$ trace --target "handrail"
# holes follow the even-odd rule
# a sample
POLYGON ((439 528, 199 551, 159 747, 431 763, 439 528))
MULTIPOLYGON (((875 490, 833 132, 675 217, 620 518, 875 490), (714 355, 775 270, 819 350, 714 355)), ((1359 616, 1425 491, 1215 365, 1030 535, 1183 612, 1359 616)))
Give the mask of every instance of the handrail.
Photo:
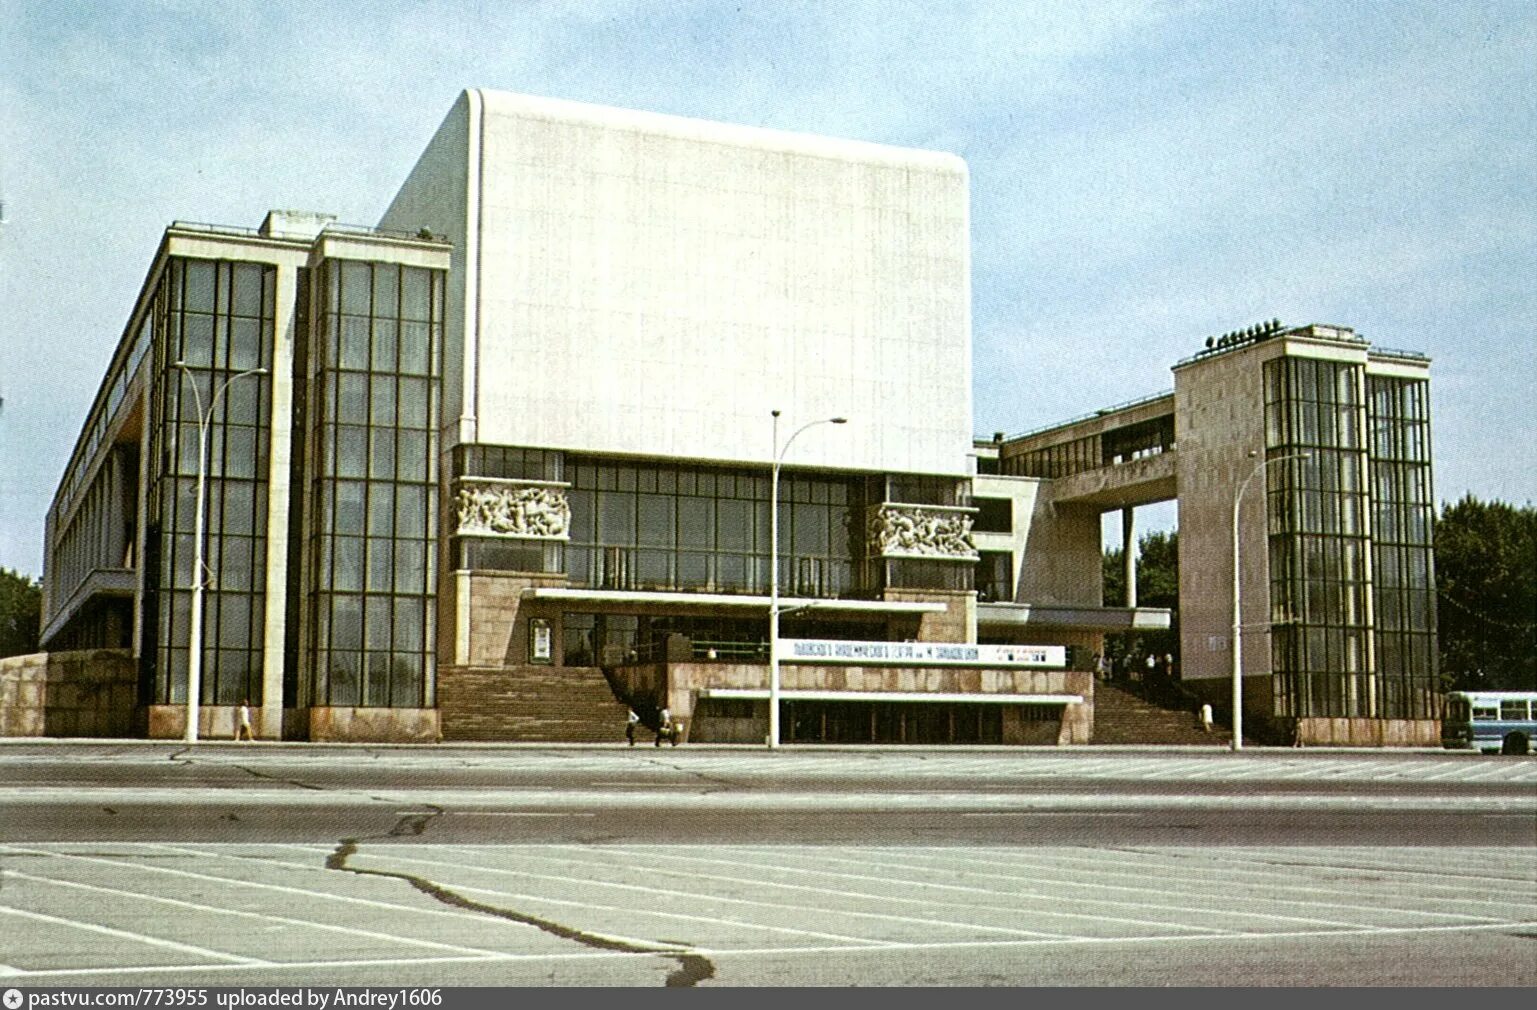
POLYGON ((1067 420, 1052 423, 1017 434, 1005 436, 1004 442, 1014 442, 1119 412, 1148 404, 1174 395, 1174 390, 1170 389, 1150 394, 1080 415, 1067 420))

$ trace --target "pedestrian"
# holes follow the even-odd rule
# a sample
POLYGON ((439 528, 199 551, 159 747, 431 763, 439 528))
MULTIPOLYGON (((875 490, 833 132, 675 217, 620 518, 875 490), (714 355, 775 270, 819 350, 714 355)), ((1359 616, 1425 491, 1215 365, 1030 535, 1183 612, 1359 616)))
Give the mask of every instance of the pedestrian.
POLYGON ((636 728, 640 721, 638 714, 631 707, 627 712, 626 736, 630 747, 635 746, 635 738, 636 728))
POLYGON ((249 707, 249 699, 243 699, 237 711, 237 725, 235 737, 236 741, 254 741, 254 736, 249 707))
POLYGON ((670 736, 672 730, 670 710, 664 707, 661 711, 657 728, 655 743, 655 747, 660 747, 662 740, 664 736, 670 736))
POLYGON ((1203 703, 1200 708, 1199 714, 1200 724, 1204 732, 1209 733, 1212 731, 1213 723, 1213 717, 1212 706, 1208 703, 1203 703))

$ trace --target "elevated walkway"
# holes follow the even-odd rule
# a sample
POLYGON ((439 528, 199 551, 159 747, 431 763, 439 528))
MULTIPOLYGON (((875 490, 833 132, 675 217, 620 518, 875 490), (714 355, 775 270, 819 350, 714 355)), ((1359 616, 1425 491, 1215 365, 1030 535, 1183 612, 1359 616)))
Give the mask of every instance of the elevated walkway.
POLYGON ((1157 394, 1003 440, 998 447, 1001 473, 1050 479, 1053 502, 1096 506, 1101 510, 1133 507, 1173 499, 1177 495, 1174 426, 1175 401, 1173 392, 1157 394))

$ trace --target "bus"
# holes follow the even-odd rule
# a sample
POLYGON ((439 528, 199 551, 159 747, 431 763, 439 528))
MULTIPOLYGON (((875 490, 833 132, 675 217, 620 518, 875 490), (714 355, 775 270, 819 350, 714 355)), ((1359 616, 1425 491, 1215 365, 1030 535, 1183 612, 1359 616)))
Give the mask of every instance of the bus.
POLYGON ((1441 734, 1443 747, 1450 749, 1477 749, 1485 753, 1528 754, 1537 735, 1537 692, 1481 691, 1457 691, 1446 694, 1441 734))

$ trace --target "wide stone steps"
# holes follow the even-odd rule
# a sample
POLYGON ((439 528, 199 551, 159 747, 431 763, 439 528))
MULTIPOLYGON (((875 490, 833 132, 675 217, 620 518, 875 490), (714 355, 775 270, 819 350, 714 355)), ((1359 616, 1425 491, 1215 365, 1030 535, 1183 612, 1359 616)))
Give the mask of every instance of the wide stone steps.
POLYGON ((1194 708, 1188 711, 1162 707, 1116 685, 1099 682, 1095 683, 1093 744, 1145 744, 1222 746, 1226 739, 1220 731, 1208 733, 1200 728, 1194 708))

